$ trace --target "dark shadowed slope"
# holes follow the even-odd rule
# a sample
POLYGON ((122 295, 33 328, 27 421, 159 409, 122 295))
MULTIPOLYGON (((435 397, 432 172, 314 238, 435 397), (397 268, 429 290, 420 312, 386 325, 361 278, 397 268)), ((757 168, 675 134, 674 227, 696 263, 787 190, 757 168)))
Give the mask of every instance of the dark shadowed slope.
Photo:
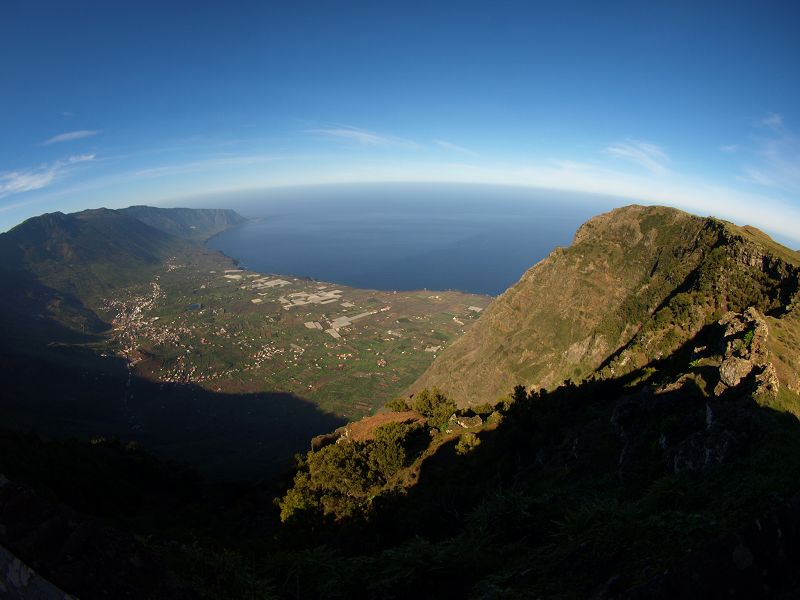
POLYGON ((5 270, 23 270, 33 273, 43 283, 67 292, 85 296, 89 290, 107 289, 112 286, 124 284, 141 270, 157 264, 186 242, 157 230, 137 220, 108 209, 98 209, 73 214, 51 213, 30 219, 0 236, 0 257, 5 270))
POLYGON ((269 392, 242 394, 215 393, 192 385, 162 384, 134 377, 129 380, 124 361, 114 358, 101 358, 69 348, 55 348, 46 356, 31 358, 0 353, 0 422, 5 428, 35 432, 48 438, 74 437, 83 440, 103 438, 137 442, 160 458, 188 464, 207 478, 218 481, 262 480, 279 474, 290 468, 293 453, 309 447, 311 438, 342 425, 342 420, 321 410, 311 402, 290 394, 269 392))
MULTIPOLYGON (((105 327, 88 307, 112 289, 148 280, 163 261, 193 243, 190 239, 203 238, 245 220, 233 211, 209 210, 171 209, 134 207, 120 210, 98 209, 71 214, 51 213, 29 219, 0 236, 0 310, 0 319, 10 338, 12 332, 29 337, 36 333, 67 333, 64 328, 80 333, 97 332, 105 327), (139 212, 144 219, 157 224, 153 227, 138 217, 139 212)), ((62 335, 46 340, 61 339, 62 335)))
POLYGON ((117 285, 126 285, 141 277, 144 271, 171 255, 192 240, 202 240, 224 229, 246 221, 234 211, 203 209, 162 209, 142 206, 119 210, 101 209, 88 210, 73 214, 51 213, 29 219, 0 236, 0 261, 5 270, 26 270, 36 275, 42 283, 53 286, 64 292, 75 293, 85 297, 87 293, 117 285))

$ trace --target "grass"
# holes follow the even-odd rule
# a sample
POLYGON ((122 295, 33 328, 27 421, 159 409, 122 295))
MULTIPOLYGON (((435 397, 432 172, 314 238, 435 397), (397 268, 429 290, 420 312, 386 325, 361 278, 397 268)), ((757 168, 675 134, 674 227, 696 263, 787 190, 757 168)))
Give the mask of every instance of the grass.
MULTIPOLYGON (((800 363, 797 359, 797 352, 800 347, 800 317, 797 307, 780 318, 768 317, 767 320, 770 331, 768 343, 772 361, 783 387, 788 387, 794 394, 800 394, 800 363)), ((800 414, 799 410, 796 414, 800 414)))

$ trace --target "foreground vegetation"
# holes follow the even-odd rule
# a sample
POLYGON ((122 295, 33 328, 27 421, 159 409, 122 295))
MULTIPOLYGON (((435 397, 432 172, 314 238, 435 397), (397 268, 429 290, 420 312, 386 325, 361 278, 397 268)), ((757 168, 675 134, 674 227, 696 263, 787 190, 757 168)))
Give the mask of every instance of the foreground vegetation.
MULTIPOLYGON (((131 533, 204 598, 423 597, 449 596, 575 598, 616 594, 652 579, 680 558, 793 497, 800 477, 800 422, 776 406, 800 408, 800 397, 785 388, 777 395, 756 395, 757 371, 720 396, 714 395, 727 342, 721 326, 706 328, 688 347, 623 378, 568 383, 550 392, 515 389, 511 395, 477 410, 458 410, 443 392, 428 389, 409 401, 390 402, 393 412, 352 425, 352 432, 299 458, 294 474, 268 488, 210 488, 185 475, 166 485, 145 470, 167 471, 138 450, 98 441, 94 446, 28 444, 19 451, 2 453, 0 470, 14 480, 30 483, 60 501, 70 502, 131 533), (59 465, 71 463, 98 466, 70 471, 70 483, 59 477, 59 465), (178 518, 166 517, 171 505, 182 505, 178 518), (105 494, 107 486, 124 492, 116 499, 105 494), (51 470, 40 467, 58 457, 51 470), (707 348, 699 358, 692 347, 707 348), (109 483, 97 483, 107 472, 109 483)), ((740 331, 736 347, 754 344, 750 331, 740 331)))

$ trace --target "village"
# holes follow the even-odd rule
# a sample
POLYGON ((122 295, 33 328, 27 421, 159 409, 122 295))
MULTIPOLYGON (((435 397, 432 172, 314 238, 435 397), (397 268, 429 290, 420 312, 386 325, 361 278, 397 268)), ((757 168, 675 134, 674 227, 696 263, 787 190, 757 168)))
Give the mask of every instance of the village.
POLYGON ((301 278, 255 273, 218 262, 198 264, 173 258, 148 285, 135 286, 104 300, 103 308, 112 325, 109 350, 126 359, 136 374, 167 384, 194 384, 222 393, 286 391, 311 400, 324 408, 350 418, 369 414, 402 391, 453 341, 462 335, 488 303, 488 297, 452 292, 405 292, 362 290, 301 278))

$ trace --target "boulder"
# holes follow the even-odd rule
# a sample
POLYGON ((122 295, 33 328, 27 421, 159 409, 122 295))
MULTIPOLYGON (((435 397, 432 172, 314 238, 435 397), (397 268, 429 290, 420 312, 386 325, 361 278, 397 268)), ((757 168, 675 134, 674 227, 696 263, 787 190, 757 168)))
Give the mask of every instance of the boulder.
POLYGON ((724 333, 724 337, 728 338, 744 331, 746 325, 742 315, 731 311, 725 314, 718 322, 721 325, 725 327, 724 333))
POLYGON ((483 421, 481 417, 477 415, 471 417, 459 416, 455 414, 450 416, 450 421, 465 429, 477 427, 483 424, 483 421))
POLYGON ((748 360, 732 356, 725 359, 720 367, 720 378, 723 383, 730 387, 734 387, 738 385, 742 379, 749 375, 753 368, 753 364, 748 360))

